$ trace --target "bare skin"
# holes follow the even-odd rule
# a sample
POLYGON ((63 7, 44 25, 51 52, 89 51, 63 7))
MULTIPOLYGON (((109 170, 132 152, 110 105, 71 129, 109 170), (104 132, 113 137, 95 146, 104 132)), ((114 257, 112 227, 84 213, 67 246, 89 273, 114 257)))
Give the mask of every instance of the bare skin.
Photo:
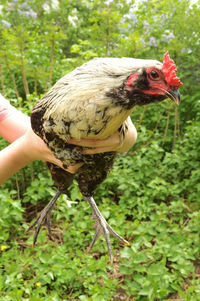
MULTIPOLYGON (((30 124, 30 118, 24 114, 15 109, 14 113, 9 116, 0 122, 0 135, 11 144, 0 152, 0 185, 19 170, 33 161, 36 160, 48 161, 62 167, 62 162, 54 157, 54 156, 47 146, 32 130, 30 124)), ((87 147, 92 147, 92 149, 84 150, 84 154, 93 154, 112 151, 121 152, 127 152, 135 142, 137 138, 137 132, 129 117, 128 122, 128 131, 122 145, 121 145, 119 133, 117 132, 112 136, 104 140, 88 139, 83 139, 79 141, 72 139, 68 141, 68 143, 87 147)), ((74 174, 78 168, 83 164, 82 163, 67 167, 67 171, 74 174)))

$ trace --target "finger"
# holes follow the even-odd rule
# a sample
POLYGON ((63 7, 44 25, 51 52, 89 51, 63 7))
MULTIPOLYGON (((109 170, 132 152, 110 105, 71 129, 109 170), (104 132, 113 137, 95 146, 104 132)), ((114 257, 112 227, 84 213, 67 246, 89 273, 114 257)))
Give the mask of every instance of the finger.
POLYGON ((71 165, 66 168, 63 167, 63 162, 58 159, 54 158, 56 157, 51 157, 48 161, 54 164, 55 164, 65 170, 69 172, 70 173, 74 174, 84 163, 82 162, 77 163, 73 165, 71 165))
POLYGON ((85 163, 82 162, 78 163, 74 165, 68 166, 68 168, 66 170, 70 173, 74 174, 74 173, 85 163))
POLYGON ((110 149, 112 148, 109 146, 106 147, 102 147, 87 149, 85 149, 81 152, 84 154, 96 154, 100 153, 109 152, 116 151, 115 148, 110 149))
POLYGON ((110 146, 110 147, 119 145, 120 143, 120 139, 119 132, 114 133, 112 136, 105 139, 82 139, 78 141, 74 139, 69 139, 67 143, 72 144, 79 146, 86 147, 90 147, 97 148, 110 146))

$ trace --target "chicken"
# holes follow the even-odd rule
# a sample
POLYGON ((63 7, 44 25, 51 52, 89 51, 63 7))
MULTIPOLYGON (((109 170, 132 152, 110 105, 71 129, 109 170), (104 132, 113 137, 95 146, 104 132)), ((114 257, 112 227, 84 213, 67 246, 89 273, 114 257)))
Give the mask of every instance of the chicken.
POLYGON ((163 63, 155 60, 147 60, 128 58, 97 58, 90 61, 61 78, 52 88, 34 107, 31 116, 31 122, 34 132, 42 138, 57 158, 61 160, 64 168, 79 162, 84 162, 83 166, 79 168, 75 175, 73 175, 51 163, 47 163, 53 179, 56 183, 58 187, 58 191, 48 205, 44 208, 39 216, 29 229, 36 227, 34 238, 34 245, 42 225, 46 220, 49 230, 49 234, 51 234, 49 215, 57 200, 61 193, 68 193, 67 189, 73 183, 73 178, 77 179, 79 187, 84 199, 88 201, 92 209, 93 217, 95 220, 96 232, 89 248, 90 250, 101 233, 106 239, 110 261, 112 261, 112 253, 109 235, 111 233, 123 243, 129 243, 116 233, 108 224, 100 212, 93 198, 94 189, 106 178, 109 171, 111 170, 116 153, 112 152, 89 155, 83 155, 81 147, 67 144, 67 142, 70 138, 79 139, 87 138, 104 139, 112 135, 119 130, 122 143, 123 141, 127 128, 126 120, 136 105, 146 105, 152 103, 159 102, 167 98, 171 98, 178 105, 180 101, 180 95, 178 89, 182 84, 176 74, 176 65, 166 52, 163 63))

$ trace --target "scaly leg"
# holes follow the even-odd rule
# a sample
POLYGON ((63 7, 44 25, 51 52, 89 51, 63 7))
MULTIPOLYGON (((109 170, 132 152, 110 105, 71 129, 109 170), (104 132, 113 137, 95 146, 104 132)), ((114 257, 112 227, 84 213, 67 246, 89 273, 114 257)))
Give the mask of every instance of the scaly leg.
POLYGON ((100 235, 103 234, 106 240, 107 245, 108 249, 108 253, 111 264, 113 259, 112 253, 112 250, 110 241, 109 234, 110 233, 122 242, 122 243, 127 244, 129 245, 128 241, 127 241, 116 233, 109 224, 108 224, 103 216, 99 210, 93 198, 94 197, 85 197, 84 195, 84 197, 89 203, 91 207, 93 212, 93 216, 95 220, 96 231, 91 244, 90 245, 88 251, 92 248, 94 244, 100 235))
POLYGON ((51 237, 52 232, 51 231, 49 215, 51 210, 52 210, 58 198, 62 193, 62 191, 57 191, 55 195, 47 205, 41 212, 40 214, 34 223, 29 227, 27 231, 31 230, 37 223, 37 227, 34 234, 33 244, 34 246, 37 240, 38 235, 41 228, 41 227, 46 220, 47 224, 48 230, 50 237, 51 237))

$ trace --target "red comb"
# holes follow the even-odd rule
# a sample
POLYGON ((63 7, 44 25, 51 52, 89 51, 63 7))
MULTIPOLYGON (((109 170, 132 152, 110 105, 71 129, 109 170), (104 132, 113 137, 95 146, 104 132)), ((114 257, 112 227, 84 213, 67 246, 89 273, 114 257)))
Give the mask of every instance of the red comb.
POLYGON ((175 64, 173 60, 171 58, 170 60, 169 54, 167 51, 164 55, 162 70, 166 80, 169 85, 173 87, 179 88, 182 84, 182 83, 178 77, 176 75, 177 69, 175 64))

